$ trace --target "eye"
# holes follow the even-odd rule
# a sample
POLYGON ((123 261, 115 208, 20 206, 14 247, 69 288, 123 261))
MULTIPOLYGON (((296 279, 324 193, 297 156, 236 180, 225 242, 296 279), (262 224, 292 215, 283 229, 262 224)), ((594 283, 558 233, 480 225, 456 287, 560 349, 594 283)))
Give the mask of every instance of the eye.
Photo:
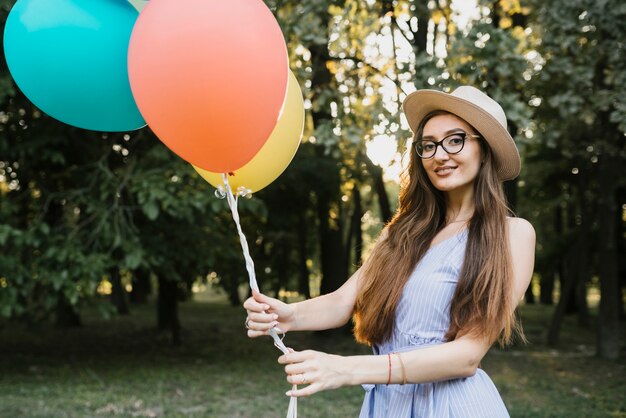
POLYGON ((435 148, 435 144, 432 142, 422 142, 420 148, 425 152, 432 152, 435 148))
POLYGON ((461 145, 466 137, 462 134, 454 134, 446 138, 446 143, 450 145, 461 145))

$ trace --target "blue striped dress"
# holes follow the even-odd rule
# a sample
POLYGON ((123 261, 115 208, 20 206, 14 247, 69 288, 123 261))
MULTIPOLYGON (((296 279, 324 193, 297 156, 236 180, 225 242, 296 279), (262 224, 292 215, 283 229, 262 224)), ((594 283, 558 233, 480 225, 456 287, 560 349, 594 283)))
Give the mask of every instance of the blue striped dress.
MULTIPOLYGON (((442 343, 449 326, 449 305, 454 292, 463 262, 468 230, 466 230, 431 247, 413 271, 405 287, 397 308, 395 326, 391 338, 384 343, 373 347, 374 354, 383 355, 393 352, 404 352, 442 343)), ((359 418, 493 418, 510 417, 494 384, 482 369, 478 369, 475 375, 471 377, 419 384, 363 385, 366 393, 359 418)))

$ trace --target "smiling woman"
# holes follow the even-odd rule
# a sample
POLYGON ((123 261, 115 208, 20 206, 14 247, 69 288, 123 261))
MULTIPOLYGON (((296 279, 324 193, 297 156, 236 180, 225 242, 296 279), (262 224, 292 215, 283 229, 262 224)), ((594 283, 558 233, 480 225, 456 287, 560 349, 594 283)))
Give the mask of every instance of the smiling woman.
POLYGON ((414 147, 415 151, 420 158, 430 181, 438 190, 464 192, 463 187, 472 187, 483 160, 480 142, 470 139, 480 139, 482 136, 472 133, 474 129, 462 119, 452 114, 442 111, 435 111, 426 116, 423 124, 418 129, 415 136, 414 147))
POLYGON ((474 87, 461 87, 449 94, 431 90, 420 90, 408 96, 402 105, 415 138, 409 154, 407 183, 402 185, 397 213, 383 231, 369 259, 342 287, 333 293, 291 305, 255 292, 244 304, 248 314, 246 325, 249 337, 258 337, 275 328, 282 330, 318 330, 339 327, 354 317, 356 339, 373 347, 373 355, 344 357, 313 351, 292 352, 280 357, 290 383, 309 386, 288 392, 289 396, 307 396, 322 390, 361 384, 367 390, 360 417, 408 417, 412 416, 461 417, 508 417, 508 412, 489 376, 480 367, 481 360, 495 340, 507 345, 516 331, 523 337, 514 317, 515 307, 529 285, 534 263, 534 230, 526 220, 511 217, 505 201, 502 181, 516 177, 520 169, 520 157, 506 126, 506 118, 499 104, 474 87))

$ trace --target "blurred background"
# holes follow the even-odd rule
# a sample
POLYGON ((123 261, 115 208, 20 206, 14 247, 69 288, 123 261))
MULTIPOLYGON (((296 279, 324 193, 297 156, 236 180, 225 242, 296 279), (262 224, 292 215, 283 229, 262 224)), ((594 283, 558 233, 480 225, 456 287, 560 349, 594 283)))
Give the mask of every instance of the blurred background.
MULTIPOLYGON (((519 311, 531 344, 490 352, 483 365, 493 377, 513 417, 625 416, 624 291, 626 284, 626 3, 620 0, 387 0, 302 1, 267 0, 287 39, 291 67, 305 95, 306 127, 297 155, 282 176, 265 189, 240 202, 240 211, 262 291, 290 302, 334 291, 359 266, 394 211, 411 132, 399 108, 405 95, 418 89, 450 90, 463 83, 481 88, 503 106, 524 163, 520 177, 504 185, 513 211, 533 224, 537 233, 535 274, 519 311)), ((244 311, 239 307, 248 294, 247 276, 236 231, 225 201, 186 163, 167 149, 148 128, 126 133, 103 133, 78 129, 54 120, 35 107, 18 89, 0 56, 0 416, 280 416, 286 411, 288 386, 274 360, 280 354, 269 341, 247 341, 243 327, 244 311)), ((301 401, 302 416, 357 416, 362 396, 361 388, 346 388, 301 401)), ((365 354, 369 349, 353 343, 349 328, 332 332, 287 335, 288 346, 365 354)), ((0 28, 15 1, 0 0, 0 28)))

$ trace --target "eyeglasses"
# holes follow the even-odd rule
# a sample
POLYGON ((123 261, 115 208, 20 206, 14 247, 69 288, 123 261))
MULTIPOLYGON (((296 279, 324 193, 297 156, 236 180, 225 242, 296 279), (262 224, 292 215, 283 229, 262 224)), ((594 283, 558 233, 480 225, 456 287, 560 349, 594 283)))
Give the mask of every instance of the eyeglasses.
POLYGON ((458 132, 447 136, 440 141, 416 139, 413 143, 413 147, 420 158, 425 159, 432 158, 436 153, 438 146, 441 146, 446 153, 451 154, 457 154, 463 149, 465 142, 468 138, 481 138, 480 135, 469 134, 465 132, 458 132))

